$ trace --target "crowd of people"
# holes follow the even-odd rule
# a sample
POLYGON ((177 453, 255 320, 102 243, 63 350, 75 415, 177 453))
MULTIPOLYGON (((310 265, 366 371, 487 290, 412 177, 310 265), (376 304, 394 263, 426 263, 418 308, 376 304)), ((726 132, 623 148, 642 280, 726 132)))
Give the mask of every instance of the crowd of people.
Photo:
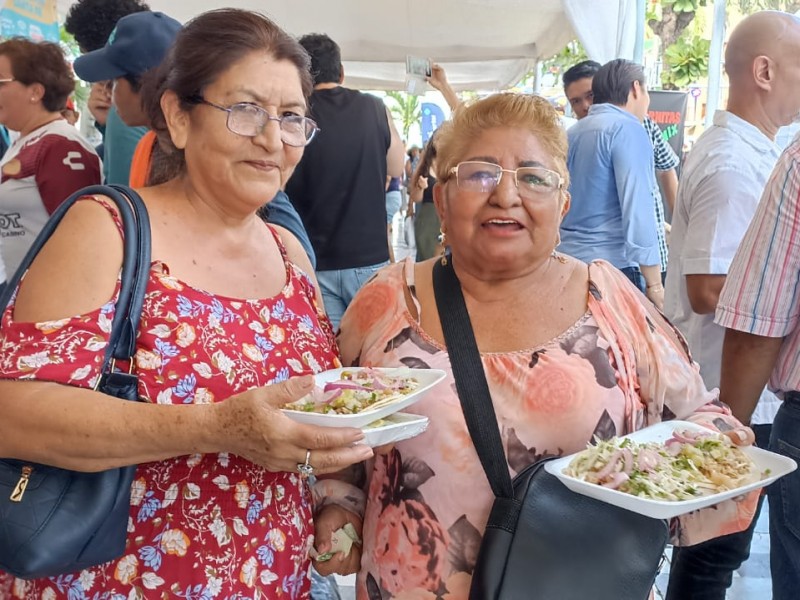
MULTIPOLYGON (((578 452, 594 439, 627 434, 666 419, 686 420, 800 460, 800 355, 798 325, 800 138, 781 154, 774 143, 777 130, 800 116, 800 19, 768 10, 745 18, 732 33, 724 55, 730 97, 682 165, 647 115, 650 96, 642 67, 630 61, 582 62, 563 73, 564 91, 579 122, 567 129, 544 97, 505 92, 463 104, 436 63, 427 81, 443 94, 453 113, 424 146, 406 149, 381 99, 346 87, 339 45, 323 32, 294 38, 259 13, 235 9, 210 10, 183 24, 137 0, 78 0, 65 23, 82 49, 73 71, 93 86, 88 106, 104 139, 93 149, 68 120, 75 117, 71 68, 57 45, 15 39, 0 43, 0 123, 19 134, 0 161, 1 265, 9 279, 53 210, 77 189, 104 181, 137 187, 151 216, 152 257, 133 364, 116 366, 138 375, 140 403, 118 400, 96 391, 120 285, 122 230, 118 212, 103 195, 87 196, 73 206, 15 290, 0 322, 0 456, 87 472, 137 464, 124 554, 80 572, 26 581, 0 571, 0 598, 329 598, 328 575, 357 573, 357 598, 365 600, 466 599, 493 498, 462 413, 433 287, 434 268, 452 268, 462 289, 512 476, 541 458, 578 452), (390 447, 369 448, 360 429, 319 427, 292 422, 279 408, 311 391, 313 374, 344 365, 443 369, 447 378, 413 407, 430 420, 426 433, 390 447), (391 253, 391 222, 398 210, 413 216, 417 255, 396 262, 391 253), (362 542, 329 557, 335 532, 349 522, 362 542)), ((761 496, 757 491, 673 520, 673 555, 667 598, 723 600, 734 572, 747 558, 761 496)), ((773 598, 787 600, 800 590, 799 475, 791 474, 769 488, 773 598)))

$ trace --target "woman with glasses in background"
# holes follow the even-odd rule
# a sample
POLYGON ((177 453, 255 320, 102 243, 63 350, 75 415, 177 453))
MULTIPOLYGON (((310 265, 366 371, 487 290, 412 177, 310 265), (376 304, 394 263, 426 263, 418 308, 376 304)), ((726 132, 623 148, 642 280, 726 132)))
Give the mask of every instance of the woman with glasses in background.
POLYGON ((91 146, 62 115, 75 85, 71 68, 59 46, 48 42, 37 43, 19 37, 0 43, 0 123, 20 135, 0 160, 0 206, 2 239, 1 254, 9 279, 13 274, 49 217, 66 198, 83 187, 101 183, 101 161, 91 146))
POLYGON ((59 578, 22 581, 0 573, 0 597, 67 599, 97 597, 308 598, 309 552, 313 534, 311 497, 306 476, 338 470, 372 456, 360 430, 320 428, 298 424, 283 416, 278 407, 311 391, 313 378, 301 376, 340 365, 331 326, 323 312, 309 261, 296 239, 280 228, 265 225, 255 211, 285 183, 317 128, 305 115, 311 87, 308 56, 295 40, 262 15, 230 8, 201 15, 183 27, 169 56, 145 87, 151 122, 176 176, 167 182, 140 190, 152 222, 152 261, 133 369, 139 376, 140 403, 125 402, 94 392, 119 282, 122 248, 116 211, 100 196, 76 203, 34 263, 1 323, 0 455, 87 472, 137 463, 132 493, 127 547, 123 557, 59 578))
MULTIPOLYGON (((461 286, 491 394, 512 476, 540 458, 580 451, 596 436, 606 439, 658 422, 664 416, 741 426, 704 386, 674 329, 631 283, 606 261, 587 264, 556 252, 560 222, 569 207, 566 137, 554 108, 544 98, 504 93, 459 108, 437 132, 434 201, 451 254, 416 264, 410 260, 387 267, 361 289, 343 318, 338 339, 344 365, 438 368, 450 373, 445 385, 437 386, 413 406, 413 412, 430 417, 428 431, 378 455, 350 479, 354 486, 338 490, 349 497, 366 496, 365 513, 348 513, 334 501, 320 511, 315 522, 318 549, 328 548, 327 532, 347 521, 363 526, 363 548, 352 550, 347 567, 358 571, 358 598, 467 598, 478 549, 494 498, 472 443, 455 389, 432 284, 433 268, 453 269, 461 286)), ((747 527, 755 499, 693 516, 676 529, 685 543, 747 527)))

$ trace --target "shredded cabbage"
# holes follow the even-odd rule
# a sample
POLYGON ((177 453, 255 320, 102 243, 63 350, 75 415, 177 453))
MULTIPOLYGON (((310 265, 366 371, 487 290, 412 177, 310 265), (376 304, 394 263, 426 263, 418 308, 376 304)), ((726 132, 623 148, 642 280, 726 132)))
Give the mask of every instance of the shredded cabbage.
POLYGON ((605 441, 596 440, 596 444, 577 454, 564 471, 567 475, 643 498, 671 501, 686 500, 734 489, 760 479, 761 475, 757 471, 752 460, 726 436, 712 432, 676 431, 671 438, 663 443, 652 442, 638 443, 629 439, 615 438, 605 441))
POLYGON ((416 390, 419 385, 418 379, 410 376, 390 375, 375 369, 366 368, 352 371, 343 371, 339 380, 328 382, 322 387, 317 386, 310 394, 292 403, 285 405, 286 409, 325 414, 354 414, 376 409, 407 396, 416 390))

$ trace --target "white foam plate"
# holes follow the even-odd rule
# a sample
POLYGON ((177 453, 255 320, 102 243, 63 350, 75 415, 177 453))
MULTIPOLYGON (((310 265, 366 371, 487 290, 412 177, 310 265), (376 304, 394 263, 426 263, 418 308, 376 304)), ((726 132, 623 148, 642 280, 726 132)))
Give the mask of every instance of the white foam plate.
MULTIPOLYGON (((763 473, 769 471, 762 479, 731 490, 687 500, 677 501, 658 500, 638 497, 569 476, 564 473, 575 454, 550 461, 545 466, 546 470, 555 476, 572 491, 654 518, 667 519, 710 506, 769 484, 798 468, 796 462, 790 458, 752 446, 741 449, 753 460, 756 472, 763 473)), ((652 426, 623 437, 639 442, 664 442, 671 437, 674 430, 708 431, 708 429, 694 423, 682 421, 667 421, 652 426)))
POLYGON ((395 413, 385 418, 382 422, 380 427, 373 427, 368 425, 362 429, 366 437, 364 443, 370 447, 374 447, 391 444, 418 436, 427 429, 429 421, 427 417, 408 413, 395 413))
MULTIPOLYGON (((407 367, 398 368, 373 368, 391 376, 410 376, 418 379, 419 385, 415 391, 390 403, 376 409, 367 410, 354 414, 324 414, 293 410, 283 409, 284 413, 290 418, 299 422, 314 425, 330 427, 350 427, 361 428, 368 424, 403 410, 416 402, 435 385, 444 379, 446 374, 443 370, 433 369, 411 369, 407 367)), ((346 371, 353 372, 365 369, 362 367, 348 367, 321 372, 315 375, 315 382, 317 386, 324 387, 325 383, 341 379, 341 372, 346 371)))

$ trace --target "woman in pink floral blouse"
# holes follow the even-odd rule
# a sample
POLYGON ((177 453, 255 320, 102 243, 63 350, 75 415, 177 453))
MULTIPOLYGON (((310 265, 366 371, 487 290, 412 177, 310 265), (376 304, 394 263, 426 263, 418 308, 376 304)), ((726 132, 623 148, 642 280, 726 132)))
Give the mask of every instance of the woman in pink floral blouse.
POLYGON ((296 377, 339 366, 330 324, 322 311, 311 267, 299 243, 283 229, 265 226, 255 211, 282 187, 316 130, 304 115, 311 86, 308 57, 296 41, 263 16, 240 10, 223 10, 200 15, 183 29, 169 58, 148 86, 153 128, 173 159, 176 176, 167 183, 141 191, 152 221, 152 262, 133 368, 139 376, 141 403, 122 401, 92 391, 101 364, 118 289, 122 247, 115 211, 101 198, 87 198, 72 209, 26 275, 11 306, 3 313, 0 341, 0 455, 84 471, 139 464, 132 490, 127 546, 123 556, 108 563, 53 578, 25 581, 0 573, 0 598, 52 599, 219 598, 308 598, 312 507, 308 486, 298 473, 298 465, 308 461, 321 474, 371 457, 359 430, 306 427, 284 418, 277 407, 310 391, 312 377, 296 377))
MULTIPOLYGON (((581 451, 592 438, 622 435, 658 421, 677 417, 749 435, 717 399, 717 393, 707 391, 679 336, 664 318, 612 265, 599 261, 589 265, 557 253, 559 223, 569 207, 566 137, 550 104, 540 97, 500 93, 459 109, 438 132, 435 201, 453 266, 461 284, 498 420, 512 476, 537 459, 581 451)), ((357 592, 359 600, 466 599, 477 553, 494 498, 469 435, 455 389, 432 288, 432 266, 436 259, 416 264, 408 261, 387 267, 359 292, 342 320, 339 342, 344 364, 444 369, 451 375, 414 406, 412 412, 430 417, 429 430, 368 461, 365 476, 356 479, 348 494, 367 493, 357 592)), ((690 543, 745 528, 751 519, 755 499, 726 503, 675 522, 675 542, 690 543)), ((328 515, 324 507, 316 519, 319 545, 325 544, 328 521, 345 518, 337 506, 328 515)), ((357 569, 359 558, 354 555, 349 566, 357 569)), ((357 525, 363 515, 349 515, 357 525)))

